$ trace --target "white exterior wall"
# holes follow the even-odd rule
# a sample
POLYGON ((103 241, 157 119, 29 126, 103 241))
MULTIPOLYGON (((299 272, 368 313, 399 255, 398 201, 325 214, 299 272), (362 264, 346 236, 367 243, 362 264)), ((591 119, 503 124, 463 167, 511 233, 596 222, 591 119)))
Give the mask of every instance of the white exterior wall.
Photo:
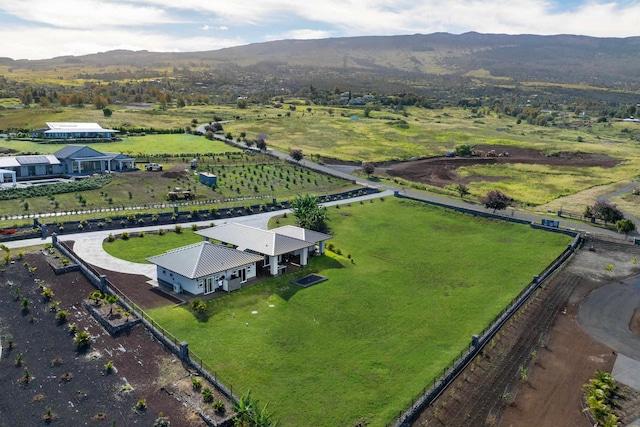
POLYGON ((205 281, 210 278, 214 281, 214 290, 217 286, 217 281, 222 277, 229 278, 240 270, 244 268, 246 273, 246 279, 248 280, 256 277, 257 273, 257 269, 255 263, 241 267, 227 270, 215 274, 202 277, 195 279, 190 279, 177 273, 165 269, 157 265, 157 279, 174 286, 174 291, 176 290, 174 285, 179 285, 181 290, 195 295, 200 295, 205 293, 205 281))

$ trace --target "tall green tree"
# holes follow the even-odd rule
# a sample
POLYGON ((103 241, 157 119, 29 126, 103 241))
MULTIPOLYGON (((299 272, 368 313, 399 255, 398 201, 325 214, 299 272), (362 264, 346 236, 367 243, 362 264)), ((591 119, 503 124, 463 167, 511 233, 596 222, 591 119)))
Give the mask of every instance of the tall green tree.
POLYGON ((321 232, 326 230, 328 218, 326 208, 320 204, 317 198, 307 195, 303 196, 298 196, 292 201, 290 205, 297 224, 300 227, 321 232))
POLYGON ((636 229, 636 225, 632 220, 628 219, 623 219, 616 221, 616 228, 618 232, 623 233, 627 236, 636 229))

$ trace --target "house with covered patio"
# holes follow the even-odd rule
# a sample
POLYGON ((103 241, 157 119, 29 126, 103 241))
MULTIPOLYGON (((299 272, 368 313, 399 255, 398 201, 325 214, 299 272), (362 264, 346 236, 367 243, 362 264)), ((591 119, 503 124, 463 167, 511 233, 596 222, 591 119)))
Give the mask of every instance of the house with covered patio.
POLYGON ((62 166, 63 173, 71 175, 81 175, 85 174, 132 170, 135 168, 135 159, 131 158, 119 153, 100 152, 87 146, 79 145, 67 145, 54 153, 54 155, 59 161, 62 166))
POLYGON ((239 289, 250 280, 256 277, 257 271, 257 263, 262 261, 262 256, 238 250, 206 241, 167 251, 163 254, 146 259, 157 266, 157 279, 160 286, 170 287, 176 293, 186 292, 193 295, 209 294, 221 289, 228 292, 239 289))
POLYGON ((214 240, 233 247, 237 250, 262 256, 261 267, 269 270, 270 274, 275 276, 284 272, 289 263, 295 263, 300 266, 306 266, 310 255, 316 253, 324 253, 324 242, 333 236, 326 234, 291 226, 282 227, 271 230, 266 230, 235 223, 228 223, 195 232, 204 237, 206 241, 214 240), (316 252, 316 244, 318 244, 318 249, 316 252))

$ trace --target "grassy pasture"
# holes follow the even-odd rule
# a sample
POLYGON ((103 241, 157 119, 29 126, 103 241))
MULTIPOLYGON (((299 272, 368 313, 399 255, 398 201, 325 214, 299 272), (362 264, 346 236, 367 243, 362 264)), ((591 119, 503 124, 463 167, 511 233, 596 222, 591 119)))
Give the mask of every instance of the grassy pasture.
MULTIPOLYGON (((122 141, 106 143, 90 143, 84 144, 102 152, 121 152, 127 155, 143 158, 147 155, 156 155, 168 153, 176 154, 183 153, 213 153, 213 154, 242 151, 218 141, 212 141, 200 136, 185 134, 150 134, 145 136, 139 136, 123 137, 122 141)), ((9 141, 0 141, 0 147, 13 149, 22 152, 39 152, 45 154, 53 153, 68 144, 41 144, 34 142, 18 140, 13 139, 9 141)))
MULTIPOLYGON (((580 192, 592 187, 635 178, 640 164, 640 150, 635 141, 640 140, 640 126, 634 123, 601 123, 575 129, 569 128, 532 126, 524 122, 518 125, 513 117, 501 116, 493 113, 485 115, 473 114, 470 109, 452 108, 441 110, 407 107, 404 112, 384 109, 371 111, 369 118, 365 118, 362 109, 356 109, 303 105, 300 100, 287 100, 281 109, 262 107, 239 109, 234 106, 193 106, 163 110, 157 108, 143 109, 115 105, 112 118, 104 118, 101 111, 90 108, 48 108, 8 109, 0 111, 0 129, 10 126, 32 128, 43 127, 45 121, 96 121, 106 127, 120 126, 174 128, 190 125, 193 118, 204 124, 217 115, 223 119, 225 132, 229 132, 236 138, 244 131, 249 139, 266 132, 268 146, 287 152, 292 148, 301 148, 306 156, 318 155, 356 161, 381 161, 439 155, 461 144, 486 144, 535 148, 547 153, 574 151, 603 154, 626 160, 622 165, 611 169, 581 169, 543 166, 539 167, 515 165, 465 168, 461 174, 501 178, 498 183, 487 180, 469 185, 472 195, 480 196, 490 189, 499 189, 526 206, 545 204, 555 199, 580 192), (289 105, 296 105, 295 111, 289 111, 289 105), (351 120, 352 115, 358 116, 358 120, 351 120)), ((233 149, 219 143, 188 135, 149 135, 144 137, 126 138, 121 142, 96 146, 98 150, 121 151, 130 155, 153 154, 172 152, 214 152, 233 149)), ((0 141, 0 145, 23 151, 53 152, 59 147, 12 140, 0 141)), ((568 117, 567 122, 576 120, 568 117)))
POLYGON ((591 188, 623 180, 637 172, 628 166, 617 167, 612 169, 596 167, 583 168, 525 164, 496 164, 494 165, 478 165, 459 169, 459 174, 463 177, 485 176, 498 177, 503 180, 495 182, 480 181, 468 184, 472 194, 478 196, 484 195, 489 190, 498 189, 512 197, 515 201, 532 205, 542 205, 562 197, 572 195, 591 188))
POLYGON ((534 230, 528 227, 472 217, 406 201, 388 199, 330 209, 330 224, 336 253, 313 259, 307 271, 316 271, 330 280, 305 290, 288 283, 288 277, 275 278, 219 299, 209 301, 208 320, 199 322, 187 307, 167 307, 152 310, 151 315, 215 369, 220 377, 234 385, 236 394, 252 390, 255 397, 268 405, 283 425, 310 426, 352 425, 366 419, 374 426, 382 426, 398 414, 468 343, 472 334, 477 333, 538 273, 567 245, 568 237, 534 230))

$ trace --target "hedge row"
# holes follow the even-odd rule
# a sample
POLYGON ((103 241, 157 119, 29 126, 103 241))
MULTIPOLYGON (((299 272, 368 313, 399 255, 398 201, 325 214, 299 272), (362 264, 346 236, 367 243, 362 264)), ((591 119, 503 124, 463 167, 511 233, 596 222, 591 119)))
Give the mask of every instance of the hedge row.
POLYGON ((98 189, 111 182, 112 177, 106 174, 81 180, 68 182, 63 182, 52 184, 31 186, 26 188, 12 188, 0 191, 0 200, 4 200, 23 199, 32 197, 49 196, 58 194, 85 191, 98 189))

